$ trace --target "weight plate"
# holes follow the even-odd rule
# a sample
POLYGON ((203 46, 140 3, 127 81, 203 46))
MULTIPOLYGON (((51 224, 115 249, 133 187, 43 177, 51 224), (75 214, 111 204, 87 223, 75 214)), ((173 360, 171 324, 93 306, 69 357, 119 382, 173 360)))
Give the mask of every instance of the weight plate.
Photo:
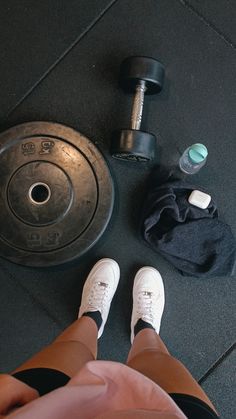
POLYGON ((114 201, 114 188, 110 172, 104 158, 91 141, 81 134, 73 129, 60 124, 47 122, 30 122, 12 128, 0 134, 0 255, 18 264, 39 267, 56 265, 70 261, 82 255, 97 242, 105 230, 111 217, 114 201))

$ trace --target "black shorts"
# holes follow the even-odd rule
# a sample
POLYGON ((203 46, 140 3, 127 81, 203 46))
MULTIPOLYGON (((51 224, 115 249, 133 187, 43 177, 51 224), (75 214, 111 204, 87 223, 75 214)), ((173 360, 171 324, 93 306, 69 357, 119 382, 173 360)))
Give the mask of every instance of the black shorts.
POLYGON ((34 369, 29 369, 17 372, 13 374, 13 378, 14 377, 28 385, 33 388, 37 390, 40 396, 42 396, 58 388, 66 385, 70 379, 70 377, 63 373, 59 371, 54 369, 42 368, 32 368, 34 369))
MULTIPOLYGON (((44 368, 35 368, 17 372, 13 376, 31 387, 36 389, 39 393, 41 397, 42 396, 54 390, 67 384, 70 379, 70 377, 63 373, 57 370, 44 368)), ((188 395, 183 394, 171 393, 170 396, 175 402, 187 417, 189 419, 215 419, 219 418, 213 410, 205 403, 199 399, 195 397, 188 395)))

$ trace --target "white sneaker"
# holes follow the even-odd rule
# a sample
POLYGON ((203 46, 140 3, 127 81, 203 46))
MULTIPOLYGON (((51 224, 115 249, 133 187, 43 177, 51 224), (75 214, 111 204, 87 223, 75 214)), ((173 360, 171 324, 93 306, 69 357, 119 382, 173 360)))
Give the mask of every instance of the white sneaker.
POLYGON ((94 266, 90 272, 88 277, 84 285, 78 319, 85 313, 88 312, 100 311, 102 319, 102 323, 98 333, 98 339, 102 335, 108 316, 110 308, 111 302, 116 291, 118 284, 120 276, 120 271, 119 266, 116 261, 108 258, 105 258, 98 261, 94 266))
POLYGON ((133 308, 131 322, 131 343, 133 343, 134 335, 134 328, 138 321, 140 319, 152 325, 156 332, 159 334, 162 315, 164 310, 165 298, 163 281, 161 276, 159 272, 155 269, 151 267, 142 267, 137 273, 134 280, 133 291, 133 308))

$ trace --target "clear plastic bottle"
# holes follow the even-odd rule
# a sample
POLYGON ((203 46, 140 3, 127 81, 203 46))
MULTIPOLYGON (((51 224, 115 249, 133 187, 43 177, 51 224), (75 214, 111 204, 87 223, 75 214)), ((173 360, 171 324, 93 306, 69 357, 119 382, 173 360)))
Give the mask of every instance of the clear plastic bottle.
POLYGON ((179 164, 180 170, 187 174, 194 174, 198 172, 205 164, 207 159, 208 153, 208 151, 205 145, 198 143, 196 143, 187 148, 182 155, 179 160, 179 164))

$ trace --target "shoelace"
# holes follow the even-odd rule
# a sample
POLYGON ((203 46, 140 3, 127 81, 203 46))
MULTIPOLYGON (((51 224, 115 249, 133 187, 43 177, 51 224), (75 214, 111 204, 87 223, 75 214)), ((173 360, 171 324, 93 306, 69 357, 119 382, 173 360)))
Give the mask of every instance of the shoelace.
POLYGON ((107 283, 99 281, 100 282, 96 282, 91 290, 88 301, 89 307, 92 310, 90 311, 95 311, 101 308, 104 304, 109 295, 108 290, 109 286, 107 283))
MULTIPOLYGON (((137 312, 138 316, 148 323, 152 323, 154 318, 153 314, 154 304, 153 298, 153 294, 152 292, 144 291, 140 291, 138 295, 137 304, 137 312)), ((156 303, 156 299, 155 297, 155 301, 156 303)))

